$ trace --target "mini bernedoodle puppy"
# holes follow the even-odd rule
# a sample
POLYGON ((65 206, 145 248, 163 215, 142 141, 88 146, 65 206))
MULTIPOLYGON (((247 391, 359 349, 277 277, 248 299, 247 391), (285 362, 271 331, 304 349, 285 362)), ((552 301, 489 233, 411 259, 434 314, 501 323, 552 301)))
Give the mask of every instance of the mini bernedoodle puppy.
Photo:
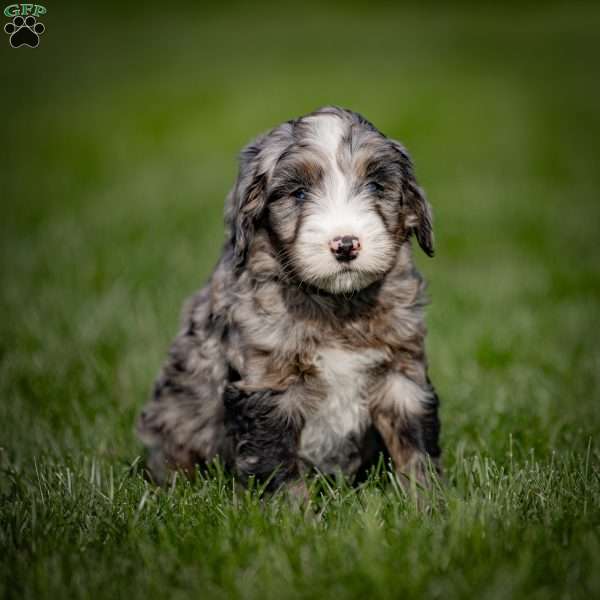
POLYGON ((432 218, 429 205, 417 184, 409 156, 401 144, 384 136, 360 114, 336 107, 328 107, 287 122, 260 136, 242 151, 238 178, 226 201, 227 238, 223 253, 208 283, 187 303, 181 328, 138 423, 139 436, 150 449, 148 465, 156 481, 163 481, 171 468, 192 471, 218 456, 243 483, 252 475, 274 489, 314 469, 327 474, 340 473, 359 481, 383 453, 403 477, 413 475, 426 485, 430 466, 440 469, 438 399, 427 373, 424 315, 424 282, 413 264, 410 239, 413 233, 426 255, 433 256, 432 218))

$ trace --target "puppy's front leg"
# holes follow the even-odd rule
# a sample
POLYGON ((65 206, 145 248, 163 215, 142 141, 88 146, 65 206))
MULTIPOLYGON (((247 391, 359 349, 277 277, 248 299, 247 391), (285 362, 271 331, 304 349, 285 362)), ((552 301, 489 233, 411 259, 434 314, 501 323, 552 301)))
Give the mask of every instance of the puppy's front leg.
POLYGON ((267 489, 274 490, 286 482, 298 477, 297 445, 299 436, 299 429, 293 422, 289 422, 277 409, 277 404, 284 392, 278 392, 271 390, 264 390, 245 392, 233 384, 226 387, 224 398, 225 404, 225 422, 227 441, 226 462, 245 484, 250 476, 255 476, 260 482, 270 478, 267 489))
POLYGON ((439 458, 440 452, 438 444, 439 424, 437 415, 438 399, 429 381, 422 387, 401 373, 393 373, 386 378, 373 396, 370 408, 372 421, 379 433, 394 463, 397 472, 404 483, 413 476, 421 485, 429 486, 428 462, 439 472, 439 458))

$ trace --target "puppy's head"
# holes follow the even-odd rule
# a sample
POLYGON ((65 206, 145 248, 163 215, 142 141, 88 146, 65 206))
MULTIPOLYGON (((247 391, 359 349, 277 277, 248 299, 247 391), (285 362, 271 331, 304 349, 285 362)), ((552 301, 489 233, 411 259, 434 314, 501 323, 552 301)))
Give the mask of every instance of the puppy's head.
POLYGON ((296 120, 285 123, 257 139, 242 151, 239 177, 228 201, 227 215, 237 267, 243 266, 255 235, 260 231, 267 233, 281 267, 288 276, 331 293, 347 293, 361 289, 384 277, 395 264, 400 246, 414 233, 421 247, 429 256, 433 256, 433 237, 430 207, 416 181, 409 156, 401 144, 386 137, 357 113, 333 107, 326 107, 296 120))

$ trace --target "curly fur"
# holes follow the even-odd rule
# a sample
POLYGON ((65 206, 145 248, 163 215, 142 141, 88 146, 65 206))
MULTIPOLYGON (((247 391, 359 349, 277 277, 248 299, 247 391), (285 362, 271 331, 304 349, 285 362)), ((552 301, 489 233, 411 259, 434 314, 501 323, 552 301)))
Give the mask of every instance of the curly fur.
POLYGON ((424 281, 413 265, 410 237, 414 234, 423 251, 433 256, 431 209, 416 181, 408 154, 400 143, 387 138, 359 114, 335 107, 328 107, 284 124, 257 138, 242 151, 238 178, 226 201, 226 222, 229 234, 220 259, 208 283, 188 302, 180 329, 156 383, 153 397, 138 419, 138 434, 151 451, 149 466, 159 482, 173 467, 190 471, 218 456, 245 482, 248 476, 271 477, 271 487, 276 487, 311 468, 358 477, 383 452, 391 457, 399 473, 414 473, 425 481, 425 463, 440 463, 438 398, 428 378, 424 342, 424 281), (362 242, 356 260, 341 262, 332 255, 330 239, 350 233, 362 242))

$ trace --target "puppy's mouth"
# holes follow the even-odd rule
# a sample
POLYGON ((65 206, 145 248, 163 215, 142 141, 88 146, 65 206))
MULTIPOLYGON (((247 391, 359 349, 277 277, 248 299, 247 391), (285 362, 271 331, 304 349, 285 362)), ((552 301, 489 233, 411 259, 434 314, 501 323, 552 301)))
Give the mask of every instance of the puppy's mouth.
POLYGON ((366 271, 347 264, 346 264, 327 274, 323 274, 309 283, 329 293, 336 294, 347 294, 356 292, 367 287, 382 277, 383 274, 366 271))

